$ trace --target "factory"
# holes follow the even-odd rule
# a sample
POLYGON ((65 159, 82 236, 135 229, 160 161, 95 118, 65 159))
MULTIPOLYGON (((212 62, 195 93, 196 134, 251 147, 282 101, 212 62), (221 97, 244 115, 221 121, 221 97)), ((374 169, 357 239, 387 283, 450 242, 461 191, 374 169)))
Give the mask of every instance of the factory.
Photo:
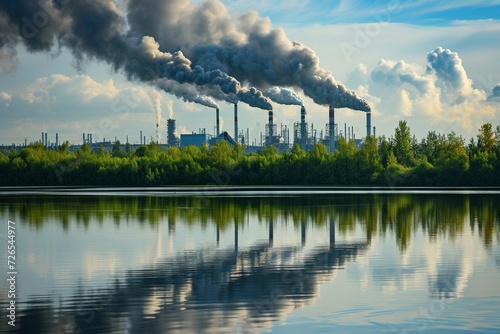
MULTIPOLYGON (((340 127, 335 121, 335 107, 329 106, 328 121, 324 126, 324 130, 308 123, 306 119, 306 109, 304 105, 300 105, 300 121, 295 122, 292 128, 282 123, 278 125, 274 120, 274 112, 271 107, 268 111, 267 123, 260 133, 260 137, 250 141, 249 128, 240 129, 238 122, 238 104, 234 103, 234 130, 232 134, 225 131, 220 131, 220 109, 215 107, 215 125, 213 134, 208 133, 205 128, 199 128, 197 132, 177 134, 176 127, 176 120, 171 118, 167 120, 167 138, 165 143, 158 142, 158 132, 155 140, 152 136, 148 139, 141 129, 139 133, 139 141, 130 143, 128 134, 125 141, 120 144, 123 151, 128 146, 130 150, 134 150, 140 146, 155 142, 163 148, 176 147, 182 148, 192 145, 200 148, 204 145, 210 147, 221 141, 225 141, 232 147, 238 144, 244 145, 246 153, 257 153, 265 147, 271 145, 275 146, 280 153, 290 150, 296 144, 306 151, 311 150, 316 144, 321 143, 325 145, 330 153, 338 149, 338 139, 343 137, 347 141, 354 141, 357 148, 361 147, 362 137, 356 134, 354 125, 349 126, 345 123, 340 127)), ((111 151, 117 139, 111 140, 104 138, 95 141, 92 133, 82 133, 82 143, 71 145, 70 150, 74 151, 82 145, 88 143, 93 151, 98 151, 102 148, 106 151, 111 151)), ((54 141, 51 141, 47 132, 42 132, 40 142, 46 149, 57 149, 61 144, 58 133, 55 133, 54 141)), ((371 124, 371 113, 369 110, 366 114, 366 136, 375 135, 376 128, 371 124)), ((27 141, 23 146, 8 146, 19 150, 27 145, 27 141)))
MULTIPOLYGON (((280 124, 278 132, 278 127, 274 120, 274 112, 271 107, 268 111, 268 120, 261 134, 260 138, 250 142, 249 135, 249 129, 244 130, 239 128, 238 121, 238 105, 234 103, 234 130, 232 138, 228 132, 220 132, 220 112, 219 107, 215 109, 215 134, 207 134, 205 128, 199 129, 198 133, 184 134, 180 134, 180 141, 175 134, 175 120, 171 119, 168 122, 168 146, 178 146, 182 148, 190 145, 194 145, 200 147, 205 144, 209 147, 222 140, 233 146, 237 143, 245 146, 247 152, 257 152, 266 146, 273 145, 281 152, 288 151, 292 148, 294 144, 298 144, 303 150, 308 151, 312 149, 316 144, 321 143, 327 147, 329 152, 333 152, 338 147, 337 143, 339 138, 344 138, 348 141, 354 141, 357 147, 361 147, 362 137, 357 137, 353 126, 348 126, 345 122, 342 130, 335 121, 335 109, 331 105, 329 108, 329 117, 328 122, 325 126, 324 131, 314 127, 314 124, 309 124, 306 120, 306 109, 304 105, 300 106, 300 121, 294 123, 292 131, 293 138, 290 137, 290 128, 285 124, 280 124)), ((369 110, 366 114, 366 136, 371 136, 372 132, 371 117, 371 113, 369 110)), ((372 131, 375 132, 375 126, 372 131)))

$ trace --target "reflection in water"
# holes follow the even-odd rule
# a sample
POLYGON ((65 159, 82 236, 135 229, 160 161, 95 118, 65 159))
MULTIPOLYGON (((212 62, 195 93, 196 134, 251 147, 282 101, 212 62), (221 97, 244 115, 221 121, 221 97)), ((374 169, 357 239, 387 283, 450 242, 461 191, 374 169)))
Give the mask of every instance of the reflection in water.
MULTIPOLYGON (((454 241, 465 233, 478 233, 485 249, 490 249, 498 236, 500 197, 472 195, 449 196, 431 195, 342 195, 273 198, 147 197, 16 197, 5 199, 0 207, 0 215, 14 218, 31 229, 41 231, 52 221, 65 231, 78 227, 88 231, 111 222, 119 229, 136 223, 156 233, 155 261, 144 265, 135 265, 103 286, 95 286, 76 279, 71 296, 29 296, 18 321, 25 332, 162 333, 259 332, 272 327, 276 320, 285 319, 292 311, 314 303, 318 297, 321 284, 330 282, 338 271, 366 255, 375 239, 394 234, 400 254, 404 257, 419 230, 432 241, 443 238, 454 241), (205 231, 204 238, 213 238, 217 247, 201 245, 165 256, 162 250, 162 231, 159 227, 165 221, 168 225, 168 236, 176 235, 177 223, 194 230, 205 231), (241 247, 241 238, 247 233, 249 216, 266 228, 266 240, 261 239, 241 247), (278 233, 290 225, 298 232, 299 240, 293 244, 277 243, 278 233), (320 229, 328 232, 328 243, 309 246, 308 232, 320 229), (233 247, 220 247, 221 235, 233 232, 233 247), (206 231, 208 226, 214 226, 215 233, 210 237, 206 231), (349 236, 357 233, 358 237, 350 240, 349 236)), ((428 288, 431 299, 461 297, 472 270, 465 259, 462 263, 435 263, 435 273, 428 273, 428 288)), ((400 281, 403 276, 413 276, 418 269, 404 267, 396 269, 373 268, 373 279, 400 281)))
POLYGON ((4 203, 0 208, 0 213, 11 217, 19 215, 22 221, 39 228, 48 220, 55 220, 66 230, 71 223, 88 227, 91 221, 96 221, 100 224, 107 220, 111 220, 117 225, 126 224, 132 220, 137 221, 142 225, 155 225, 167 219, 170 231, 175 231, 176 222, 181 219, 185 224, 204 227, 214 223, 220 232, 234 225, 243 225, 248 215, 255 215, 260 222, 271 223, 279 218, 303 228, 306 221, 316 226, 324 226, 331 212, 339 222, 339 233, 344 234, 354 230, 357 224, 361 224, 366 232, 366 237, 370 240, 373 234, 380 233, 394 232, 401 250, 406 249, 414 231, 421 227, 432 238, 443 235, 453 238, 462 234, 468 221, 472 230, 477 229, 486 247, 493 242, 500 215, 500 195, 417 195, 403 194, 381 195, 348 195, 344 194, 335 196, 316 196, 272 198, 155 197, 90 196, 76 197, 38 197, 34 196, 7 198, 2 199, 4 203))

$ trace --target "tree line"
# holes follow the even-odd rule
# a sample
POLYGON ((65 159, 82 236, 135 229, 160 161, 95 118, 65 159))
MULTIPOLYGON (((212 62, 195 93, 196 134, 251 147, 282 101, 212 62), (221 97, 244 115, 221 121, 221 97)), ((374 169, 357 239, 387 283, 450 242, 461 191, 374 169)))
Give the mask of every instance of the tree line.
POLYGON ((267 146, 258 153, 246 154, 242 145, 231 147, 225 142, 218 143, 210 148, 190 146, 180 149, 176 147, 164 148, 152 143, 133 150, 128 145, 123 151, 119 140, 115 143, 110 153, 102 149, 95 153, 87 143, 71 153, 68 141, 54 150, 48 150, 40 143, 32 144, 24 148, 0 154, 0 186, 32 185, 78 185, 151 186, 186 185, 314 185, 403 187, 408 186, 500 186, 500 125, 495 130, 490 122, 481 126, 476 137, 466 143, 464 138, 453 133, 441 134, 431 131, 420 142, 412 135, 406 121, 400 121, 393 137, 365 137, 359 149, 354 142, 339 138, 336 150, 330 154, 321 142, 308 152, 296 145, 288 152, 280 154, 274 146, 267 146))

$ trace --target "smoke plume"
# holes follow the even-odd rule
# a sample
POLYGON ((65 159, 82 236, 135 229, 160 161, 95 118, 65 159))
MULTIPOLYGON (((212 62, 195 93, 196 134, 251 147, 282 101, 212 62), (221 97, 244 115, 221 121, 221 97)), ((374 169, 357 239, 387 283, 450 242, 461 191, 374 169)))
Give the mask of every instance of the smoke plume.
POLYGON ((367 103, 334 79, 330 72, 320 68, 318 58, 314 51, 303 45, 289 40, 283 29, 273 28, 269 19, 260 17, 256 12, 248 12, 235 19, 219 0, 209 0, 200 4, 185 0, 158 1, 154 0, 129 0, 118 4, 117 0, 36 0, 3 1, 0 5, 0 64, 4 72, 9 68, 8 62, 14 57, 17 44, 22 42, 30 52, 46 52, 63 47, 69 48, 80 66, 93 60, 108 62, 115 71, 122 71, 129 79, 150 83, 159 79, 166 79, 196 86, 200 94, 232 102, 241 101, 255 107, 266 109, 270 107, 269 100, 256 88, 264 89, 274 86, 299 88, 317 103, 366 111, 370 109, 367 103), (258 88, 243 87, 239 82, 244 82, 258 88))
POLYGON ((318 104, 342 107, 365 111, 370 109, 366 102, 344 86, 336 82, 331 73, 320 68, 318 58, 314 51, 302 44, 289 40, 283 29, 273 28, 268 18, 262 18, 255 12, 249 12, 242 15, 235 20, 224 5, 219 0, 210 0, 198 5, 186 0, 176 0, 165 2, 150 0, 129 0, 127 18, 132 28, 144 35, 152 36, 171 52, 181 49, 196 64, 200 65, 208 70, 219 69, 242 82, 247 82, 256 87, 264 88, 272 86, 298 87, 318 104))
POLYGON ((164 79, 161 79, 154 81, 154 85, 160 88, 166 92, 176 96, 186 102, 193 102, 205 106, 212 108, 219 108, 218 104, 211 98, 207 96, 200 95, 199 89, 198 91, 195 86, 187 84, 180 84, 176 81, 164 79))
POLYGON ((291 105, 303 105, 302 99, 293 91, 289 89, 282 87, 277 87, 275 86, 265 91, 263 94, 272 100, 280 104, 291 105))
MULTIPOLYGON (((245 88, 235 79, 219 69, 206 70, 200 65, 194 65, 180 50, 172 53, 160 51, 158 43, 151 36, 139 35, 135 31, 127 29, 125 16, 119 9, 113 0, 79 0, 54 2, 50 0, 41 0, 37 2, 21 0, 14 3, 4 1, 0 6, 0 25, 3 29, 0 33, 0 44, 2 60, 21 39, 29 51, 35 52, 52 50, 56 44, 69 48, 79 65, 92 60, 104 61, 112 65, 115 71, 123 71, 128 78, 145 82, 149 82, 163 78, 200 86, 218 86, 224 94, 234 94, 242 101, 252 106, 266 109, 271 105, 259 90, 245 88), (33 22, 28 21, 33 17, 33 22)), ((2 61, 2 68, 6 67, 2 61)))
POLYGON ((157 139, 156 137, 157 142, 160 142, 162 138, 161 134, 158 130, 161 124, 162 118, 161 96, 161 95, 156 89, 151 89, 149 92, 149 100, 154 112, 156 116, 157 139))

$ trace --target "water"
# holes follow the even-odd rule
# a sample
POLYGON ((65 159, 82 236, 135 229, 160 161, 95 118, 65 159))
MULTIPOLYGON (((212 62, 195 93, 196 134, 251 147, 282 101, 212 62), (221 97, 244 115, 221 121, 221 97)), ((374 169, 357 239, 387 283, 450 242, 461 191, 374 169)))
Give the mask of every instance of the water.
MULTIPOLYGON (((16 222, 17 270, 16 329, 28 333, 330 333, 381 333, 427 333, 498 332, 500 325, 500 196, 497 192, 451 191, 434 192, 427 190, 379 193, 365 190, 335 191, 324 190, 314 191, 289 190, 284 197, 261 188, 212 193, 198 189, 192 193, 180 188, 157 190, 148 189, 52 191, 27 189, 23 194, 4 191, 0 199, 1 234, 0 247, 7 249, 6 224, 9 219, 16 222)), ((3 279, 0 285, 2 310, 7 306, 7 284, 3 279)), ((1 273, 7 273, 6 252, 2 248, 1 273)), ((3 310, 0 331, 10 330, 3 310)))

